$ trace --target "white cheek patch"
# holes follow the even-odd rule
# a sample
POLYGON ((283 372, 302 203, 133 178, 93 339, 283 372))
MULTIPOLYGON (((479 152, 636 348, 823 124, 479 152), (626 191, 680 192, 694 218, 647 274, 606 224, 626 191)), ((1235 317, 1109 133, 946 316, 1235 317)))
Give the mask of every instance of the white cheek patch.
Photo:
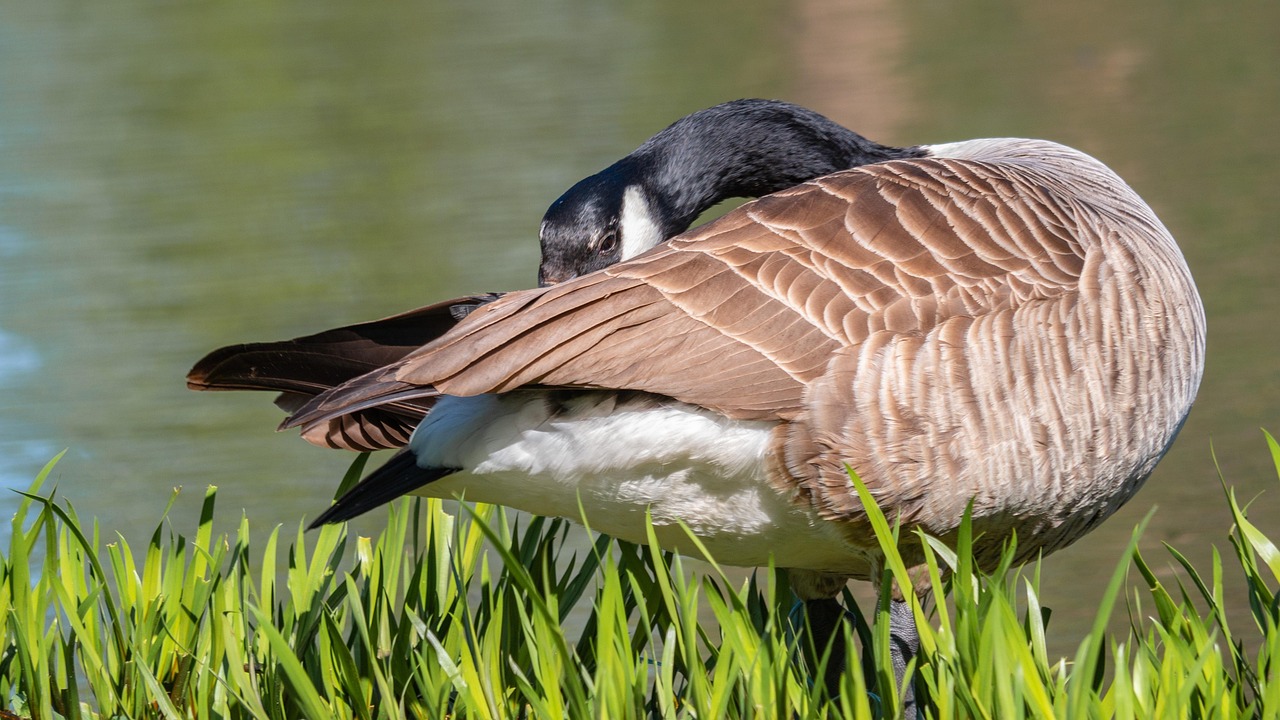
POLYGON ((624 194, 620 224, 621 240, 621 260, 628 260, 650 249, 666 239, 662 235, 661 230, 652 213, 652 209, 643 192, 638 186, 629 186, 624 194))

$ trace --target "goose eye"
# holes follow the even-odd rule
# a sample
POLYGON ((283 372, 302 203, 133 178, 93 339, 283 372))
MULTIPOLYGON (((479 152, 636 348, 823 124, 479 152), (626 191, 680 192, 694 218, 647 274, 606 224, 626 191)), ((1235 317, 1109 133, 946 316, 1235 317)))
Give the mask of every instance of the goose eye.
POLYGON ((609 231, 604 237, 599 244, 598 251, 601 255, 607 255, 611 254, 617 249, 618 243, 617 231, 609 231))

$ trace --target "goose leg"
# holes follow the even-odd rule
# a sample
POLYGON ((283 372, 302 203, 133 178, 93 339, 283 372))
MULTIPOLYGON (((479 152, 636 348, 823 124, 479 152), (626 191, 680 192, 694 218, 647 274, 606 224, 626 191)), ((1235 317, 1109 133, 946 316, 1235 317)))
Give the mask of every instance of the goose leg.
POLYGON ((845 669, 846 649, 841 624, 845 622, 846 611, 836 598, 848 581, 848 577, 826 573, 792 569, 789 573, 792 590, 803 603, 808 629, 808 638, 801 646, 810 653, 810 667, 817 667, 818 661, 829 648, 828 662, 821 679, 828 691, 830 697, 836 697, 840 691, 840 681, 845 669))
POLYGON ((810 667, 817 667, 817 661, 829 647, 828 661, 822 679, 830 697, 836 697, 840 691, 840 681, 845 669, 846 647, 840 625, 845 619, 846 612, 843 606, 834 598, 822 598, 803 601, 810 635, 808 645, 814 653, 810 667))
MULTIPOLYGON (((804 604, 809 636, 805 646, 811 653, 811 667, 816 667, 818 658, 829 649, 828 662, 821 679, 833 699, 839 694, 841 677, 846 669, 846 649, 840 623, 847 621, 848 613, 836 599, 847 578, 816 572, 792 570, 790 574, 792 589, 804 604)), ((918 705, 913 681, 904 685, 906 670, 911 661, 919 653, 920 639, 914 616, 907 598, 897 599, 890 595, 888 611, 890 620, 890 657, 894 673, 894 682, 902 697, 903 717, 912 720, 918 717, 918 705)), ((876 677, 873 669, 866 669, 863 674, 869 679, 876 677)))
POLYGON ((908 665, 919 651, 920 639, 914 616, 908 601, 891 599, 889 607, 890 625, 890 656, 894 671, 895 683, 902 693, 903 717, 912 719, 917 717, 917 706, 913 681, 903 686, 904 676, 908 665))

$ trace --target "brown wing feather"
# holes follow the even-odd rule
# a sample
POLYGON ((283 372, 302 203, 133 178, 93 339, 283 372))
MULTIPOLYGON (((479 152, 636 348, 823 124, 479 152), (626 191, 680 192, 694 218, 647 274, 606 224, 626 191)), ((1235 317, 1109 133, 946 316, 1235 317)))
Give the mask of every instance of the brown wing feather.
MULTIPOLYGON (((498 297, 492 294, 459 298, 374 321, 356 324, 286 341, 232 345, 215 350, 197 362, 187 376, 188 387, 197 390, 263 390, 281 392, 275 403, 287 412, 295 412, 316 395, 355 378, 403 359, 406 355, 452 330, 460 317, 498 297)), ((434 403, 434 397, 423 397, 409 403, 354 414, 308 429, 303 438, 319 446, 362 451, 401 447, 434 403)))
POLYGON ((406 355, 448 332, 458 322, 459 308, 470 308, 492 301, 496 294, 455 299, 378 320, 351 325, 285 341, 232 345, 212 351, 194 365, 187 375, 188 386, 197 390, 255 389, 315 394, 360 375, 403 359, 406 355))
POLYGON ((630 389, 668 396, 740 418, 794 418, 805 409, 805 388, 823 375, 837 350, 859 346, 873 333, 924 334, 950 317, 978 315, 1032 299, 1059 296, 1075 279, 1083 263, 1079 243, 1070 230, 1037 221, 1047 210, 1027 207, 1028 187, 1005 168, 964 161, 916 160, 874 165, 832 175, 756 201, 640 257, 553 288, 514 293, 473 313, 450 333, 392 365, 321 396, 293 418, 293 424, 311 423, 421 387, 452 396, 500 392, 527 385, 630 389))

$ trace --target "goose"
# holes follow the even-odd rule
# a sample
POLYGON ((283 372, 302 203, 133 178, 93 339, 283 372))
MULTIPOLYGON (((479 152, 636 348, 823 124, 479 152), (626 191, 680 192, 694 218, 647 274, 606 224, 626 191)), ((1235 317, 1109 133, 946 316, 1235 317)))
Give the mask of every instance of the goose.
MULTIPOLYGON (((970 505, 978 559, 995 560, 1005 539, 1016 532, 1021 560, 1051 552, 1077 540, 1133 496, 1169 447, 1191 407, 1204 368, 1205 324, 1202 304, 1178 245, 1143 200, 1104 164, 1081 152, 1049 141, 1005 138, 922 146, 782 189, 663 243, 660 218, 677 212, 661 189, 622 176, 616 238, 597 233, 588 249, 625 258, 588 273, 562 272, 554 233, 543 233, 547 287, 465 299, 465 314, 446 302, 362 328, 440 323, 426 343, 359 375, 352 354, 341 355, 342 372, 306 374, 292 385, 271 379, 292 414, 281 427, 299 428, 314 441, 393 417, 417 422, 401 450, 316 519, 316 524, 346 520, 406 493, 496 503, 577 520, 581 509, 594 529, 643 543, 647 515, 662 546, 692 552, 684 526, 722 563, 789 568, 792 586, 813 617, 829 617, 834 597, 849 579, 877 579, 880 553, 846 470, 855 470, 890 517, 941 538, 951 536, 970 505)), ((215 372, 251 345, 212 352, 187 378, 193 389, 261 388, 268 384, 215 372)), ((909 608, 897 599, 890 608, 898 683, 908 708, 913 698, 902 673, 917 647, 909 608)), ((911 563, 922 559, 907 543, 900 550, 911 563)))

